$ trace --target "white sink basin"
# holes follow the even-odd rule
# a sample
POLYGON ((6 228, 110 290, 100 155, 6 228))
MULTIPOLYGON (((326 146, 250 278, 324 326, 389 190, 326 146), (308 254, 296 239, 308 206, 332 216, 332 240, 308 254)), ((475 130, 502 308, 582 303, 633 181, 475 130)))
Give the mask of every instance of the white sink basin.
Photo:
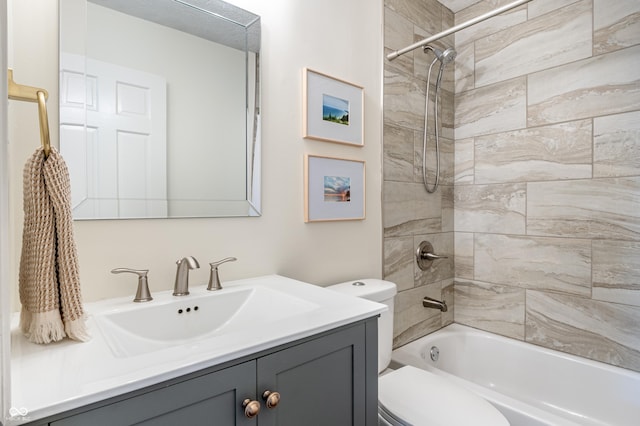
POLYGON ((229 288, 213 292, 200 288, 193 290, 190 295, 175 297, 169 291, 154 297, 153 301, 141 304, 131 303, 95 314, 94 317, 108 344, 117 357, 133 356, 181 344, 199 341, 206 338, 242 331, 253 326, 264 327, 271 323, 299 315, 317 308, 316 304, 271 288, 254 286, 229 288))

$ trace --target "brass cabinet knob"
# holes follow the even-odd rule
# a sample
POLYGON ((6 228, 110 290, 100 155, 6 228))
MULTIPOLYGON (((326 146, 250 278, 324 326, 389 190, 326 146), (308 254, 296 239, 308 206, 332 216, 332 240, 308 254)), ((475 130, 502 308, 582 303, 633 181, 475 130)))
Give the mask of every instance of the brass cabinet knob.
POLYGON ((279 403, 281 398, 280 393, 267 390, 263 392, 262 397, 266 403, 267 408, 271 409, 276 407, 279 403))
POLYGON ((246 417, 249 418, 253 418, 258 415, 258 414, 260 410, 260 404, 259 402, 255 400, 245 399, 242 404, 243 407, 245 411, 244 412, 246 417))

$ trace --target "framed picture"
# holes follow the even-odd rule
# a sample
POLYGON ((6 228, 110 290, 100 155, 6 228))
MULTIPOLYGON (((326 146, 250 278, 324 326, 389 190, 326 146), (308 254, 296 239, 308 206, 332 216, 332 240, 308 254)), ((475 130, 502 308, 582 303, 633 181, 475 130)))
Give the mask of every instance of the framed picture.
POLYGON ((304 175, 305 197, 305 222, 348 220, 361 220, 365 218, 365 162, 337 158, 305 155, 305 171, 304 175))
POLYGON ((362 147, 364 143, 363 133, 364 125, 363 106, 364 92, 362 87, 349 83, 306 68, 303 71, 303 137, 312 139, 353 145, 362 147))

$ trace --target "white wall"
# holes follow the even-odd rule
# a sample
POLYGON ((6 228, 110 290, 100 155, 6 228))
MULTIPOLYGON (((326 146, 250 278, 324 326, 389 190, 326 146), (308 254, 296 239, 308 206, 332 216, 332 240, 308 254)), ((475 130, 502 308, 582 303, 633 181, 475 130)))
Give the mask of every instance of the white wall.
MULTIPOLYGON (((208 262, 235 255, 239 262, 223 265, 221 279, 226 280, 276 273, 322 285, 358 277, 382 277, 381 171, 382 5, 365 0, 310 2, 295 0, 235 0, 231 2, 262 16, 263 206, 263 217, 253 218, 92 221, 75 222, 75 230, 79 253, 83 294, 86 301, 121 295, 134 295, 136 281, 132 277, 109 274, 114 267, 150 268, 150 286, 153 291, 172 288, 175 272, 175 260, 186 255, 194 255, 203 266, 192 273, 192 283, 205 283, 208 278, 208 262), (361 85, 365 88, 365 146, 361 148, 301 139, 301 79, 303 66, 361 85), (366 221, 305 224, 303 220, 303 157, 305 153, 366 160, 366 221)), ((13 0, 13 31, 8 38, 14 53, 10 61, 20 82, 50 88, 49 116, 53 132, 52 141, 57 144, 57 31, 57 2, 49 0, 13 0)), ((39 142, 36 110, 33 105, 18 105, 13 101, 10 107, 10 146, 12 283, 16 289, 22 227, 21 169, 26 159, 39 142)), ((14 289, 14 308, 18 306, 14 289)))

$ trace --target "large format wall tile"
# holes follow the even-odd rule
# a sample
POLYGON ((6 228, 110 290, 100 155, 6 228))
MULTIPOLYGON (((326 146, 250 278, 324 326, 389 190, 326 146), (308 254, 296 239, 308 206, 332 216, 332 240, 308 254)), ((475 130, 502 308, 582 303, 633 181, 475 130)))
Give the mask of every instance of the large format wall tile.
POLYGON ((465 92, 456 96, 455 133, 455 139, 462 139, 474 136, 518 129, 526 127, 526 77, 521 77, 465 92))
MULTIPOLYGON (((439 310, 424 308, 422 305, 422 299, 426 296, 440 300, 451 291, 442 291, 452 284, 450 280, 417 287, 398 293, 395 298, 394 325, 394 347, 400 346, 418 338, 441 328, 443 321, 442 315, 439 310)), ((453 304, 453 300, 449 300, 448 303, 453 304)))
POLYGON ((385 112, 384 117, 384 122, 390 124, 410 129, 422 130, 424 123, 425 96, 422 82, 390 68, 386 65, 384 84, 385 84, 384 95, 385 112))
POLYGON ((456 44, 457 56, 454 62, 455 76, 455 93, 458 94, 471 89, 475 88, 475 64, 474 51, 475 43, 469 43, 464 45, 456 44))
POLYGON ((442 31, 442 6, 438 1, 434 0, 415 1, 409 0, 385 0, 386 7, 405 17, 409 18, 415 24, 432 34, 442 31))
POLYGON ((640 306, 640 242, 597 240, 593 240, 593 298, 599 300, 640 306))
POLYGON ((558 9, 576 2, 580 0, 537 0, 531 2, 527 4, 528 10, 528 18, 532 19, 544 14, 554 11, 558 9))
POLYGON ((594 0, 594 54, 599 54, 637 44, 640 44, 640 2, 637 0, 594 0))
POLYGON ((558 291, 586 296, 591 296, 591 240, 559 238, 495 235, 491 234, 476 234, 474 249, 475 256, 474 269, 476 280, 534 289, 558 291))
POLYGON ((385 238, 384 243, 385 262, 384 265, 384 276, 386 280, 393 282, 397 285, 397 290, 400 292, 414 287, 414 267, 415 259, 413 255, 414 239, 410 236, 403 237, 385 238))
POLYGON ((384 180, 390 181, 413 182, 414 178, 414 154, 413 131, 405 128, 384 124, 384 137, 385 145, 383 151, 383 168, 384 180))
POLYGON ((640 111, 594 118, 594 147, 593 170, 594 177, 630 176, 640 174, 640 111))
MULTIPOLYGON (((525 5, 519 7, 503 13, 459 31, 455 35, 455 39, 456 45, 464 44, 506 28, 514 26, 527 21, 527 9, 525 5)), ((511 0, 490 0, 488 1, 482 1, 455 14, 455 24, 457 25, 512 2, 511 0)))
POLYGON ((475 83, 478 87, 564 64, 591 56, 592 48, 592 27, 591 0, 584 0, 557 10, 553 14, 549 14, 503 30, 476 41, 475 46, 475 83))
POLYGON ((640 335, 637 330, 640 319, 640 308, 632 306, 596 301, 584 298, 559 294, 527 290, 526 327, 526 341, 592 359, 640 371, 640 335))
POLYGON ((455 258, 455 274, 456 278, 459 278, 472 280, 474 277, 474 234, 472 233, 455 232, 454 242, 455 258))
POLYGON ((495 333, 522 340, 524 339, 525 300, 525 290, 516 287, 497 285, 475 281, 468 281, 456 280, 454 285, 455 301, 455 322, 495 333))
POLYGON ((576 178, 590 178, 592 174, 592 132, 591 119, 549 126, 532 128, 486 136, 477 137, 475 141, 475 183, 521 182, 526 181, 557 180, 576 178))
POLYGON ((527 96, 528 108, 528 124, 532 126, 624 112, 640 109, 640 73, 636 70, 640 69, 640 45, 535 73, 528 76, 527 96))
POLYGON ((570 181, 527 183, 527 234, 583 238, 640 240, 640 177, 630 177, 628 178, 611 178, 570 181))
POLYGON ((441 185, 440 187, 442 207, 442 221, 441 223, 442 227, 441 232, 454 232, 454 185, 441 185))
POLYGON ((474 167, 475 161, 474 154, 474 145, 475 143, 473 138, 467 139, 455 140, 454 169, 454 184, 465 184, 474 183, 474 167))
POLYGON ((493 185, 464 185, 456 186, 454 190, 455 215, 455 230, 459 232, 481 232, 488 233, 525 234, 526 184, 495 184, 493 185))
MULTIPOLYGON (((525 310, 527 317, 527 340, 564 351, 639 370, 640 278, 640 42, 640 2, 636 0, 536 0, 507 13, 456 33, 456 73, 454 204, 456 322, 522 339, 525 335, 525 310)), ((457 25, 512 0, 484 0, 455 14, 457 25)))
POLYGON ((385 231, 385 237, 407 235, 411 235, 417 232, 421 233, 430 232, 440 232, 442 228, 442 219, 441 198, 437 192, 427 202, 424 195, 425 191, 422 184, 393 182, 386 181, 384 185, 383 223, 385 231))

